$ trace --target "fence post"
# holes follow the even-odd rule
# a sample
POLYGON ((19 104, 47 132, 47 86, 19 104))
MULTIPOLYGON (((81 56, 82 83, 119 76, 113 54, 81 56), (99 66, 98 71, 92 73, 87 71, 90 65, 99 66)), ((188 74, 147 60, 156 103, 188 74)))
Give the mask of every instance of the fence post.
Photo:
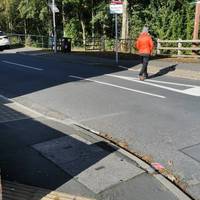
POLYGON ((161 53, 160 49, 161 47, 160 39, 157 39, 157 54, 160 55, 161 53))
POLYGON ((132 51, 132 39, 129 39, 129 52, 131 55, 132 51))
POLYGON ((87 49, 86 45, 87 41, 86 39, 83 39, 83 44, 85 48, 85 52, 87 50, 86 47, 87 49))
POLYGON ((105 51, 105 39, 103 35, 101 38, 101 49, 104 53, 105 51))
POLYGON ((44 40, 42 35, 42 48, 44 48, 44 40))
MULTIPOLYGON (((178 44, 178 48, 181 48, 182 46, 181 39, 179 39, 178 44)), ((178 55, 181 55, 182 53, 180 49, 178 49, 178 55)))

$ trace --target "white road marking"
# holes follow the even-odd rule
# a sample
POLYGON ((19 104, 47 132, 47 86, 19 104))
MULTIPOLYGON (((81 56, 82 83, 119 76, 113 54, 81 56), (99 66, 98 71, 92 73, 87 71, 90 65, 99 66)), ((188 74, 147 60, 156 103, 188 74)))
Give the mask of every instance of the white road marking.
POLYGON ((129 71, 136 71, 134 72, 139 71, 140 71, 140 69, 136 69, 124 67, 125 66, 118 65, 118 68, 125 69, 129 71))
POLYGON ((187 84, 178 83, 172 82, 161 81, 155 80, 148 80, 150 79, 146 80, 148 82, 161 83, 169 85, 181 86, 188 87, 200 87, 200 86, 187 84))
POLYGON ((32 69, 36 70, 41 71, 45 69, 33 67, 21 64, 17 63, 10 62, 5 60, 4 60, 1 62, 8 64, 14 65, 26 68, 31 69, 32 69))
POLYGON ((191 88, 184 90, 184 93, 189 95, 200 96, 200 87, 193 87, 195 88, 191 88))
POLYGON ((200 96, 200 86, 192 85, 182 84, 178 83, 168 82, 152 80, 141 81, 135 78, 124 76, 115 75, 111 74, 107 74, 106 76, 108 76, 118 78, 135 82, 146 85, 148 85, 164 89, 172 91, 179 93, 185 94, 193 96, 200 96), (160 83, 179 86, 191 87, 191 88, 184 90, 177 89, 161 85, 156 84, 156 83, 160 83))
POLYGON ((122 89, 138 93, 147 95, 156 97, 161 98, 167 98, 164 96, 159 95, 155 94, 146 92, 138 90, 136 90, 129 88, 117 85, 112 84, 105 82, 98 81, 91 79, 89 79, 81 77, 70 75, 69 77, 75 78, 76 79, 85 80, 93 82, 100 84, 109 86, 122 89))

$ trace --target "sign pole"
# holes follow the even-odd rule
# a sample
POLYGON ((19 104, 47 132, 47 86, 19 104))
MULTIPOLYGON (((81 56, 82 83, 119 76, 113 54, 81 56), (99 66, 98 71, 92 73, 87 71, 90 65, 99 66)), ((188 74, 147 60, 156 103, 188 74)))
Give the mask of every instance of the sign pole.
POLYGON ((56 27, 55 12, 55 0, 52 0, 52 5, 53 19, 53 29, 54 35, 53 33, 54 37, 54 53, 58 52, 57 51, 57 42, 56 27))
POLYGON ((116 59, 116 63, 117 65, 119 61, 118 50, 118 16, 116 15, 121 14, 123 14, 123 1, 121 0, 111 0, 110 9, 110 13, 115 15, 115 43, 116 59))
POLYGON ((118 64, 118 59, 119 61, 118 56, 118 17, 116 13, 115 15, 115 43, 116 57, 116 64, 118 64))

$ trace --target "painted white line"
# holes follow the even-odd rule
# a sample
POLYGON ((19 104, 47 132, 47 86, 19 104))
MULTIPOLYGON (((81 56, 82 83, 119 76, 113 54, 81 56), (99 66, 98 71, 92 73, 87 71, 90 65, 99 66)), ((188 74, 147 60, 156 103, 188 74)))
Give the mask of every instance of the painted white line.
POLYGON ((4 60, 1 62, 8 64, 14 65, 26 68, 31 69, 37 70, 40 71, 45 70, 41 68, 37 68, 25 65, 11 62, 4 60))
POLYGON ((124 69, 128 71, 139 72, 141 70, 139 69, 135 66, 133 67, 135 68, 129 68, 122 66, 118 65, 117 67, 121 69, 124 69))
POLYGON ((172 82, 161 81, 155 80, 151 80, 147 79, 149 80, 144 80, 148 82, 158 83, 162 83, 168 85, 182 86, 185 87, 200 87, 200 86, 196 85, 185 84, 172 82))
POLYGON ((145 92, 138 90, 136 90, 129 88, 117 85, 112 84, 105 82, 98 81, 91 79, 89 79, 81 77, 70 75, 69 77, 75 78, 76 79, 85 80, 93 82, 100 84, 109 86, 122 89, 125 90, 126 90, 138 93, 147 95, 156 97, 161 98, 165 98, 167 97, 151 93, 145 92))
MULTIPOLYGON (((193 96, 200 96, 200 86, 198 86, 188 85, 175 83, 174 85, 181 86, 191 87, 196 88, 192 90, 190 89, 182 90, 169 87, 160 85, 154 83, 150 83, 153 82, 157 82, 155 81, 151 81, 151 82, 149 80, 145 81, 139 81, 138 79, 130 77, 116 75, 110 74, 105 75, 108 76, 122 79, 135 82, 146 85, 148 85, 164 89, 175 92, 183 94, 185 94, 193 96)), ((166 84, 167 82, 160 82, 162 81, 158 82, 157 80, 158 83, 164 83, 166 84)), ((172 82, 168 82, 168 83, 169 84, 173 84, 172 82)))
POLYGON ((200 87, 193 87, 195 88, 191 88, 184 90, 184 93, 190 95, 196 96, 200 96, 200 87))
MULTIPOLYGON (((172 82, 161 81, 155 80, 150 80, 148 79, 144 81, 146 82, 142 82, 137 79, 139 78, 127 77, 125 78, 133 80, 143 83, 147 82, 158 83, 162 83, 168 85, 185 86, 183 87, 200 87, 200 86, 196 85, 185 84, 172 82)), ((109 74, 106 75, 108 76, 119 77, 117 78, 121 77, 125 77, 126 76, 121 76, 109 74)))

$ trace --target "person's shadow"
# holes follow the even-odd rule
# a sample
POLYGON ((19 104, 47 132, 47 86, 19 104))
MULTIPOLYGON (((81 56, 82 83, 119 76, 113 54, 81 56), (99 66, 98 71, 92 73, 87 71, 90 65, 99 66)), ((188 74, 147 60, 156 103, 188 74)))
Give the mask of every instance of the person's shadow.
POLYGON ((156 78, 156 77, 164 75, 172 71, 175 71, 176 69, 177 64, 176 64, 169 66, 165 68, 158 70, 160 71, 155 74, 149 76, 148 79, 156 78))

